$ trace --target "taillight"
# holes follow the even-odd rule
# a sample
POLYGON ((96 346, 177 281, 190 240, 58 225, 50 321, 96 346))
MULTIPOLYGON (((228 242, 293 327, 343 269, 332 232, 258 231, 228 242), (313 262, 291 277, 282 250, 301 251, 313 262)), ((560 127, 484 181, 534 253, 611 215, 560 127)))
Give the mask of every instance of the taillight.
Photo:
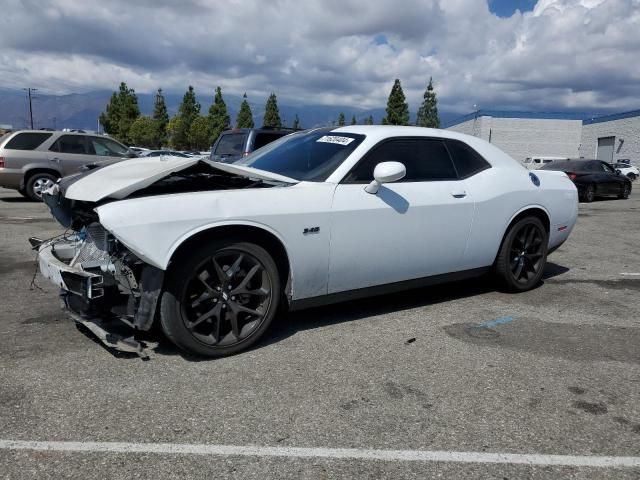
POLYGON ((0 168, 4 168, 5 166, 5 161, 3 157, 0 157, 0 168))
POLYGON ((577 177, 577 174, 575 173, 569 172, 565 172, 570 179, 570 180, 574 181, 577 177))

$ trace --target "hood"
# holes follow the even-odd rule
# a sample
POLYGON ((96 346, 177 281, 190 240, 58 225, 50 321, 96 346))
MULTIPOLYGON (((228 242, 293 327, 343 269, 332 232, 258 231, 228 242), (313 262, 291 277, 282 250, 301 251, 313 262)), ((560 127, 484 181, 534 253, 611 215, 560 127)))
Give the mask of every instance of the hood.
POLYGON ((198 158, 188 158, 164 156, 165 157, 145 157, 137 158, 104 166, 69 179, 65 183, 64 196, 69 199, 90 202, 97 202, 106 198, 123 199, 137 191, 143 189, 172 174, 188 168, 200 163, 205 164, 214 171, 218 170, 243 177, 269 181, 289 183, 298 183, 298 180, 272 173, 248 167, 220 163, 198 158))

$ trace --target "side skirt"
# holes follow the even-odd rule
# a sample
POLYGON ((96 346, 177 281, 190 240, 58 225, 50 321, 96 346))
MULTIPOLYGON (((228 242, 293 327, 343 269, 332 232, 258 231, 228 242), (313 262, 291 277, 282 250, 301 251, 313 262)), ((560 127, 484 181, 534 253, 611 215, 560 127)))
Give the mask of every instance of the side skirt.
POLYGON ((364 298, 388 294, 413 289, 421 288, 449 282, 459 281, 481 276, 491 270, 491 266, 437 275, 393 283, 351 290, 320 296, 300 299, 291 301, 289 305, 289 311, 299 310, 364 298))

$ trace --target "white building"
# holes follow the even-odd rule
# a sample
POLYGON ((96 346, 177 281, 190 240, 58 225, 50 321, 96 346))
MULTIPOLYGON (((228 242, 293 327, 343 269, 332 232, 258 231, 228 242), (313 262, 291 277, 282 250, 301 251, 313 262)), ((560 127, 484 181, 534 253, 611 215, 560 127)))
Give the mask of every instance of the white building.
POLYGON ((575 158, 580 156, 579 148, 581 143, 583 114, 559 113, 519 112, 479 110, 459 119, 455 122, 446 126, 447 129, 480 137, 494 144, 518 161, 524 161, 527 157, 540 156, 575 158))
POLYGON ((609 162, 614 162, 620 159, 630 159, 633 164, 640 165, 640 109, 627 112, 593 118, 583 121, 581 140, 579 151, 580 157, 595 158, 609 162))

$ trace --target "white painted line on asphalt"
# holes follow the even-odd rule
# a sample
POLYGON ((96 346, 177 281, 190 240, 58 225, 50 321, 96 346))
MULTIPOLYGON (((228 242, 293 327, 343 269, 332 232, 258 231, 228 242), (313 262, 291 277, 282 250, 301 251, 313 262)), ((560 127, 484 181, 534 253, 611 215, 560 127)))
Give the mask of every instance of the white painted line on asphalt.
POLYGON ((627 276, 640 276, 640 273, 632 272, 621 272, 620 275, 627 276))
POLYGON ((38 441, 10 440, 0 440, 0 450, 24 450, 99 453, 114 453, 127 454, 144 453, 178 455, 243 456, 268 457, 316 458, 421 462, 439 462, 501 464, 518 464, 548 466, 594 467, 599 468, 619 468, 640 467, 640 457, 528 454, 408 450, 388 450, 345 448, 316 448, 249 446, 197 444, 147 443, 104 442, 38 441))

